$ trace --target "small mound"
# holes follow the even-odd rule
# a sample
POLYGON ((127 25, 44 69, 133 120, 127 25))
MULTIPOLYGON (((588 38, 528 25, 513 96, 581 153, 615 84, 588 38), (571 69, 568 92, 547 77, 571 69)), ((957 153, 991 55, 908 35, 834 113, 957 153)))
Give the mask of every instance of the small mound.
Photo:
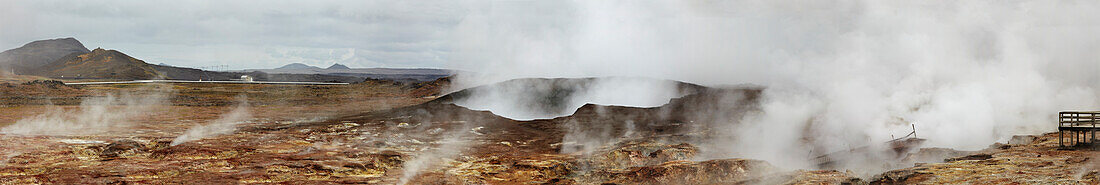
POLYGON ((338 64, 333 64, 333 65, 325 69, 352 69, 344 65, 340 64, 336 63, 338 64))
POLYGON ((604 77, 606 78, 536 78, 518 79, 466 89, 452 93, 438 100, 447 101, 469 109, 489 111, 498 115, 517 120, 547 119, 571 115, 585 104, 608 105, 631 107, 657 107, 667 104, 669 100, 700 92, 707 88, 699 85, 676 81, 641 78, 604 77))

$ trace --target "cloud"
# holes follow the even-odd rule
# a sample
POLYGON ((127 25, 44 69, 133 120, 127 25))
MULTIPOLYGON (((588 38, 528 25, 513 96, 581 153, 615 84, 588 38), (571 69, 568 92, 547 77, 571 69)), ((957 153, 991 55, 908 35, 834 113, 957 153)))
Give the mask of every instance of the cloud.
POLYGON ((89 47, 100 47, 117 49, 152 63, 166 63, 184 66, 202 66, 230 64, 235 68, 260 68, 277 67, 290 62, 303 62, 315 65, 342 63, 354 67, 390 66, 395 67, 442 67, 447 49, 442 42, 448 31, 465 14, 463 9, 455 9, 452 2, 405 1, 323 1, 319 2, 289 1, 181 1, 159 2, 107 1, 17 1, 5 1, 0 24, 0 48, 11 49, 34 40, 62 37, 77 37, 89 47), (319 56, 317 52, 324 52, 357 50, 354 60, 338 56, 319 56), (283 56, 265 56, 259 53, 269 49, 290 51, 283 56))
POLYGON ((730 122, 741 123, 726 133, 737 135, 769 137, 715 141, 724 146, 761 146, 754 148, 720 148, 720 153, 778 161, 776 153, 801 154, 834 151, 875 143, 908 133, 913 123, 930 146, 975 150, 1018 134, 1033 134, 1054 131, 1057 110, 1100 109, 1100 61, 1100 34, 1091 34, 1100 31, 1100 3, 1092 1, 810 1, 774 1, 563 1, 541 2, 518 1, 496 6, 475 6, 456 27, 452 38, 451 67, 483 73, 457 77, 456 86, 465 87, 521 77, 645 76, 714 85, 751 83, 768 87, 763 96, 764 114, 730 122), (805 128, 806 132, 776 133, 748 133, 761 130, 787 130, 805 128), (750 142, 775 141, 762 146, 750 142))

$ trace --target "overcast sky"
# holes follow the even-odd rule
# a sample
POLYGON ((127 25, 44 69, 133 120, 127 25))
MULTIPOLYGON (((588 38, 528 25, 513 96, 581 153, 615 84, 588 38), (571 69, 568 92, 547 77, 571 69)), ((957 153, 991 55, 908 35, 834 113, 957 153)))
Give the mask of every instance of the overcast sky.
POLYGON ((339 62, 350 67, 433 67, 504 74, 502 79, 528 76, 551 77, 578 76, 645 76, 707 83, 766 83, 779 79, 771 73, 791 73, 796 77, 806 74, 794 72, 825 61, 852 62, 859 66, 908 69, 914 62, 1003 61, 1003 54, 1029 54, 1031 62, 1053 65, 1041 70, 1096 70, 1068 64, 1096 65, 1097 47, 1100 3, 1086 0, 1049 1, 1037 0, 914 1, 836 0, 813 1, 785 0, 586 1, 528 0, 478 1, 421 1, 417 0, 339 1, 318 0, 302 1, 263 0, 219 1, 7 0, 0 4, 0 50, 15 48, 34 40, 74 37, 90 48, 116 49, 148 62, 190 67, 228 65, 232 68, 272 68, 296 62, 325 67, 339 62), (1008 50, 1001 46, 1019 42, 1023 49, 1008 50), (959 57, 948 61, 940 57, 959 57))
POLYGON ((295 62, 325 67, 337 62, 353 67, 447 67, 448 36, 467 13, 471 4, 452 1, 427 2, 417 1, 98 1, 17 0, 4 2, 0 9, 0 50, 15 48, 31 41, 52 38, 75 37, 91 50, 98 47, 118 50, 152 64, 161 63, 191 67, 228 64, 232 68, 272 68, 295 62))

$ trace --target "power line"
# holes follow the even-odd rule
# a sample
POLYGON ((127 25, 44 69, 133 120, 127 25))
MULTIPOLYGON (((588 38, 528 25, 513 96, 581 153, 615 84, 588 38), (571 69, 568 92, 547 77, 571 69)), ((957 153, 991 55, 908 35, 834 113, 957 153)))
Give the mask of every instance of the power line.
POLYGON ((229 69, 229 65, 214 65, 210 66, 203 66, 197 67, 198 69, 206 71, 228 71, 229 69))

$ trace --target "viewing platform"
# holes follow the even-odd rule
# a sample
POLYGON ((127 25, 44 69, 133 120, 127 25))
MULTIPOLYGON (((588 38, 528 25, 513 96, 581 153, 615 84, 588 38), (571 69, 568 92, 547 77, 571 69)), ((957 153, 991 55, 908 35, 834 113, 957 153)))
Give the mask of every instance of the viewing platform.
POLYGON ((1068 145, 1071 146, 1075 146, 1083 144, 1092 144, 1097 141, 1096 135, 1096 131, 1100 130, 1100 111, 1063 111, 1059 113, 1059 125, 1058 129, 1059 133, 1059 145, 1064 148, 1068 145), (1066 136, 1070 136, 1067 141, 1066 136))

